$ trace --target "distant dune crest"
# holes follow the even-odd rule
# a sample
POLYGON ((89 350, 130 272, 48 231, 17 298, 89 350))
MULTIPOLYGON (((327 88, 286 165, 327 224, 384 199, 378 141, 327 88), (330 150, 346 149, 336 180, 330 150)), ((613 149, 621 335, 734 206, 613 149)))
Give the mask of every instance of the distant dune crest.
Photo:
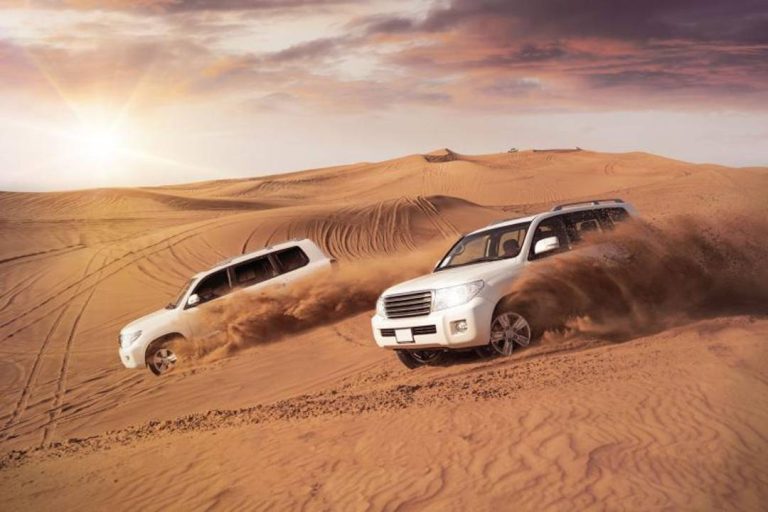
POLYGON ((447 148, 439 150, 423 155, 425 160, 430 163, 441 163, 455 161, 460 159, 460 155, 447 148))

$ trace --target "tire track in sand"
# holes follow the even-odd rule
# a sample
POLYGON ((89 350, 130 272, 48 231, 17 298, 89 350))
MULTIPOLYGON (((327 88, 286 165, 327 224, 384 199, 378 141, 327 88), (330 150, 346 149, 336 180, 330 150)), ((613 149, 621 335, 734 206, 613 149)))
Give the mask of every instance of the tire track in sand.
MULTIPOLYGON (((23 318, 28 316, 57 298, 63 296, 63 293, 74 289, 78 290, 71 295, 70 300, 76 298, 79 294, 85 293, 105 279, 125 268, 130 266, 138 261, 154 254, 168 249, 169 246, 157 247, 165 243, 170 245, 170 240, 180 236, 184 237, 175 241, 173 245, 180 243, 196 235, 206 227, 219 221, 217 218, 216 220, 169 236, 138 249, 129 251, 95 271, 91 272, 41 301, 12 319, 0 324, 0 329, 4 328, 23 318), (83 282, 99 274, 97 281, 84 290, 80 289, 83 282), (126 260, 128 261, 105 276, 100 271, 126 260), (153 248, 158 248, 148 254, 144 252, 153 248), (136 255, 131 260, 130 255, 136 255)), ((67 306, 66 302, 55 307, 46 314, 19 328, 4 336, 0 341, 8 339, 38 321, 43 317, 67 306)))
MULTIPOLYGON (((13 410, 0 431, 0 442, 12 436, 13 431, 20 421, 29 404, 29 400, 32 390, 36 383, 39 375, 42 361, 49 345, 60 325, 70 305, 68 302, 59 312, 36 354, 30 371, 28 375, 19 398, 13 410)), ((83 275, 87 275, 92 265, 103 249, 102 247, 96 251, 87 264, 83 275)))
POLYGON ((53 407, 49 412, 49 423, 45 426, 41 446, 49 446, 52 435, 54 435, 57 422, 60 415, 64 398, 67 388, 67 376, 75 337, 81 320, 97 288, 93 286, 89 294, 83 303, 74 321, 67 337, 64 354, 57 379, 58 382, 55 394, 53 407))
MULTIPOLYGON (((12 437, 16 427, 23 423, 23 416, 29 404, 29 398, 39 376, 41 366, 44 356, 61 325, 74 300, 84 293, 88 293, 83 302, 66 337, 63 355, 57 378, 57 384, 53 399, 53 407, 48 411, 49 419, 44 428, 41 446, 47 446, 55 433, 55 429, 62 412, 64 399, 67 389, 67 379, 72 351, 81 320, 99 284, 107 277, 103 274, 112 264, 125 258, 125 254, 112 260, 107 256, 103 256, 101 264, 96 271, 91 271, 94 263, 104 249, 114 249, 111 247, 101 247, 96 251, 87 264, 82 276, 75 284, 75 289, 69 301, 60 306, 58 315, 35 357, 32 369, 24 386, 21 395, 8 419, 0 431, 0 441, 12 437), (95 282, 85 289, 82 288, 86 280, 95 275, 95 282)), ((152 247, 193 230, 187 230, 175 234, 149 246, 127 254, 139 252, 140 256, 132 260, 128 265, 149 256, 143 253, 148 247, 152 247)), ((178 243, 197 234, 193 234, 176 241, 178 243)), ((202 229, 211 223, 199 227, 202 229)), ((125 267, 125 265, 119 268, 116 272, 125 267)), ((169 249, 165 247, 158 250, 169 249)))

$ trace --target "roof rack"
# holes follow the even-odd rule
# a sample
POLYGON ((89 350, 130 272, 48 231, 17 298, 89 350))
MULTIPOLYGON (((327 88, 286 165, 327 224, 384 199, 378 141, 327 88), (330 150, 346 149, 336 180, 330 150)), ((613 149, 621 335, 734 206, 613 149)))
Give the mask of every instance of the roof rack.
POLYGON ((560 204, 553 207, 551 211, 558 211, 562 210, 566 208, 575 207, 585 205, 598 205, 606 203, 624 203, 623 199, 617 198, 612 198, 608 199, 599 199, 591 200, 560 204))

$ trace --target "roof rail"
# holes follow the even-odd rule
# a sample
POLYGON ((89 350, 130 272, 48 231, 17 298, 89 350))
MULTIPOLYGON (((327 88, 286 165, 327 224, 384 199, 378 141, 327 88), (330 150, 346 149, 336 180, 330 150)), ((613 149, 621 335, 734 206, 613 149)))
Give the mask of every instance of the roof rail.
POLYGON ((488 227, 513 221, 524 217, 517 217, 503 219, 492 222, 485 226, 483 227, 488 227))
POLYGON ((624 203, 623 199, 617 198, 611 198, 609 199, 600 199, 581 201, 577 202, 560 204, 553 207, 551 211, 558 211, 562 210, 566 208, 574 207, 584 205, 599 205, 605 203, 624 203))
POLYGON ((214 268, 228 264, 234 260, 243 255, 238 255, 236 256, 232 256, 224 259, 216 263, 211 267, 209 268, 214 268))
POLYGON ((230 263, 236 259, 252 253, 268 250, 270 250, 276 245, 292 242, 300 242, 306 240, 306 238, 299 238, 295 237, 275 244, 271 244, 258 249, 253 250, 246 253, 241 254, 228 257, 220 261, 215 264, 211 268, 222 266, 230 263))

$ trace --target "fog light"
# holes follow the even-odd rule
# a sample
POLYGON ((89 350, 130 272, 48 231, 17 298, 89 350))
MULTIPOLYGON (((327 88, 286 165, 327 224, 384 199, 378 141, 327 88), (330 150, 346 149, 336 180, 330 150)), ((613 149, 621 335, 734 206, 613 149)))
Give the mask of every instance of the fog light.
POLYGON ((450 328, 452 334, 458 334, 465 333, 469 327, 467 321, 464 319, 461 320, 450 322, 450 328))

